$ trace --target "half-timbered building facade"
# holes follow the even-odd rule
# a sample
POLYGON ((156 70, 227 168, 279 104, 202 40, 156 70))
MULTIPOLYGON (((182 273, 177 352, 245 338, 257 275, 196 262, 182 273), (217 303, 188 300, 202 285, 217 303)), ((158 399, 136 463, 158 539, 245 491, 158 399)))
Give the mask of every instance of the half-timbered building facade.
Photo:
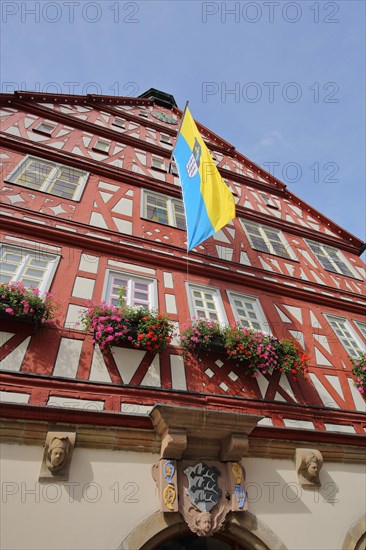
POLYGON ((22 92, 1 95, 1 154, 2 184, 1 283, 16 281, 54 294, 59 305, 54 322, 40 328, 9 317, 0 319, 1 398, 2 404, 2 532, 4 548, 71 548, 75 549, 162 548, 360 549, 364 543, 365 474, 364 469, 365 401, 355 387, 350 358, 364 351, 366 338, 365 266, 360 258, 364 243, 296 196, 282 183, 201 124, 197 125, 221 174, 235 197, 237 218, 187 255, 184 211, 177 169, 167 170, 182 113, 171 95, 152 90, 138 98, 57 95, 22 92), (202 539, 192 533, 179 511, 164 510, 150 468, 160 460, 194 460, 238 461, 244 469, 248 511, 230 511, 219 530, 202 539), (190 318, 207 317, 228 325, 236 322, 284 338, 296 339, 311 358, 307 380, 279 374, 244 377, 240 365, 213 351, 192 362, 181 355, 179 333, 190 318), (114 303, 122 286, 129 306, 142 305, 168 315, 175 325, 175 337, 160 355, 122 345, 101 351, 79 322, 90 302, 114 303), (38 481, 47 433, 68 431, 77 434, 67 481, 38 481), (297 449, 314 449, 322 453, 321 487, 308 491, 298 484, 295 459, 297 449))

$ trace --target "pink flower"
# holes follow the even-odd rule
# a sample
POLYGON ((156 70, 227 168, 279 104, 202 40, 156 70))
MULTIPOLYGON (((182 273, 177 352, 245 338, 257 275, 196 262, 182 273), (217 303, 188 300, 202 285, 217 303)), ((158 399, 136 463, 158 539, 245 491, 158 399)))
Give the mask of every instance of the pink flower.
POLYGON ((13 315, 14 313, 13 309, 11 308, 6 308, 5 311, 7 313, 10 315, 13 315))

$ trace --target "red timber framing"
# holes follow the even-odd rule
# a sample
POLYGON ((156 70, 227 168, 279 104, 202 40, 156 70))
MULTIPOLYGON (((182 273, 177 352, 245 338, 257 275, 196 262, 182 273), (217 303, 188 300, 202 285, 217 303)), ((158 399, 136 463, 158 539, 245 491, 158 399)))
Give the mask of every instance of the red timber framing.
POLYGON ((3 417, 10 419, 62 421, 152 430, 148 412, 156 402, 263 415, 265 423, 253 432, 253 438, 277 438, 358 445, 366 427, 363 398, 355 389, 348 354, 329 324, 329 316, 342 319, 362 347, 365 340, 360 327, 365 324, 364 265, 358 256, 364 243, 292 194, 285 185, 236 151, 234 147, 200 124, 199 128, 237 202, 237 219, 189 254, 189 275, 184 230, 148 218, 144 209, 145 193, 149 192, 180 200, 179 179, 165 171, 178 126, 159 121, 152 113, 160 112, 179 119, 182 113, 174 104, 169 108, 152 99, 99 96, 69 96, 18 92, 0 96, 1 113, 3 245, 57 255, 58 265, 50 286, 60 303, 56 323, 35 333, 29 326, 0 318, 1 391, 7 402, 3 406, 3 417), (183 361, 177 341, 158 356, 122 347, 101 353, 77 324, 78 310, 105 298, 106 278, 111 271, 155 281, 159 309, 182 327, 192 317, 187 294, 189 283, 214 290, 219 297, 221 314, 229 324, 236 320, 230 299, 230 291, 258 300, 270 331, 277 337, 296 337, 310 356, 310 377, 306 381, 277 376, 262 375, 259 379, 242 378, 239 366, 213 352, 198 361, 183 361), (28 155, 87 172, 86 186, 77 200, 64 198, 14 182, 13 172, 28 155), (246 221, 281 232, 289 254, 284 256, 254 249, 244 225, 246 221), (309 241, 337 250, 353 276, 325 269, 309 246, 309 241), (36 130, 43 121, 54 129, 48 135, 36 130), (105 153, 94 147, 100 138, 109 150, 105 153), (154 168, 153 159, 161 159, 165 169, 154 168), (129 414, 129 406, 141 407, 138 414, 129 414), (170 146, 164 145, 161 135, 170 136, 170 146), (126 121, 117 131, 116 117, 126 121))

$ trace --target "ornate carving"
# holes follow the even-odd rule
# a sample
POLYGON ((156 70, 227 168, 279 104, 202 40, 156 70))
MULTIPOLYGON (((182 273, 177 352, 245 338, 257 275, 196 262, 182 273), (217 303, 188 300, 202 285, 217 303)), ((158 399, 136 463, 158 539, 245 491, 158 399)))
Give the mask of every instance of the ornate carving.
POLYGON ((296 449, 296 469, 298 476, 299 484, 304 488, 320 487, 321 485, 319 478, 319 473, 323 463, 323 457, 319 450, 312 449, 296 449))
POLYGON ((208 536, 218 531, 222 526, 228 513, 232 511, 244 511, 248 509, 245 492, 242 486, 244 479, 244 471, 239 463, 201 462, 195 463, 182 461, 178 466, 179 509, 190 530, 201 536, 208 536))
POLYGON ((177 464, 175 460, 160 459, 158 463, 154 464, 152 468, 152 474, 158 489, 161 511, 166 512, 178 512, 178 496, 177 489, 178 485, 177 480, 177 464))
POLYGON ((56 479, 61 480, 68 480, 70 466, 72 454, 75 444, 76 434, 68 432, 48 432, 45 444, 45 448, 39 479, 39 481, 48 481, 56 479))
POLYGON ((221 497, 222 492, 218 484, 218 476, 222 473, 215 467, 210 467, 203 463, 200 463, 186 468, 184 472, 188 480, 188 488, 186 488, 186 492, 193 505, 202 512, 209 512, 213 507, 217 505, 221 497))

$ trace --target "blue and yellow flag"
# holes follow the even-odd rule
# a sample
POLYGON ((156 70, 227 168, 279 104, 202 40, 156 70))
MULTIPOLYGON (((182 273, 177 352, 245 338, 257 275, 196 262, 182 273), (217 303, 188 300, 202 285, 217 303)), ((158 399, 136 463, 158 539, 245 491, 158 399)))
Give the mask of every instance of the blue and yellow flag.
POLYGON ((205 143, 200 135, 192 116, 187 107, 175 148, 174 153, 182 188, 186 219, 188 242, 188 251, 193 248, 215 233, 235 217, 235 206, 234 197, 221 177, 205 143))

